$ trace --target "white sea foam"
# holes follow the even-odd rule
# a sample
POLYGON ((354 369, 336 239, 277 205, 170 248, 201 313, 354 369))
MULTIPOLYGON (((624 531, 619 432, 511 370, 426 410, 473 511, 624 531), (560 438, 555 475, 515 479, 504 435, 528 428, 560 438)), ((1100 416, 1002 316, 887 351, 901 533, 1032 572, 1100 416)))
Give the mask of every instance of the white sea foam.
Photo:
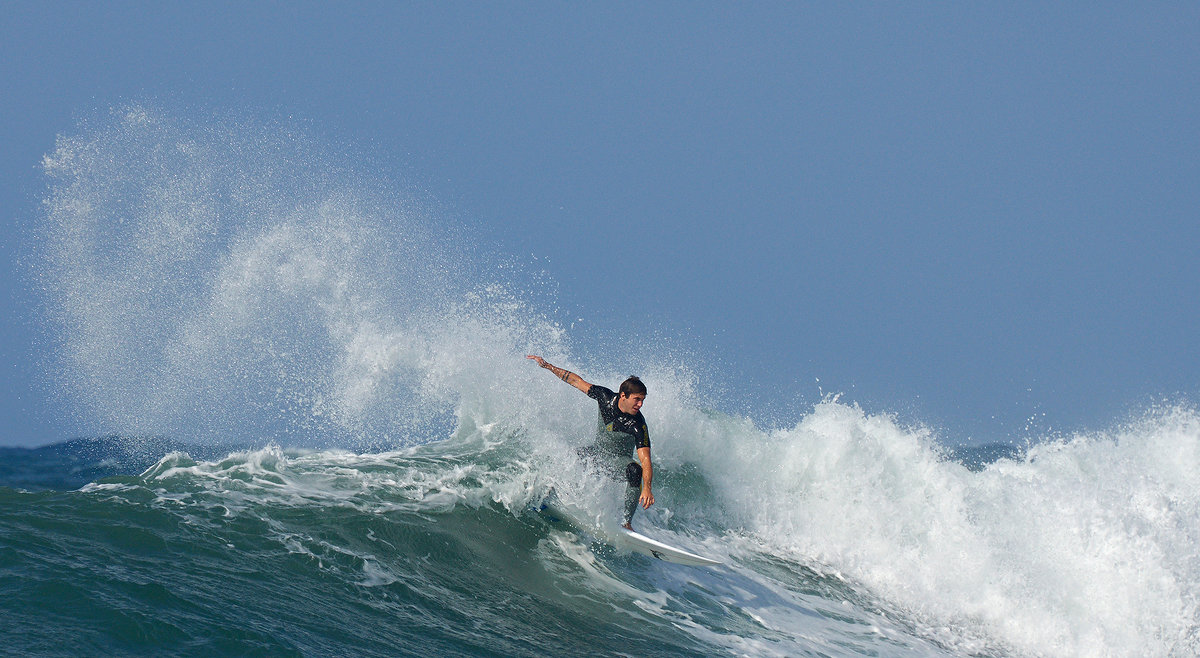
POLYGON ((743 527, 765 540, 769 551, 832 566, 913 615, 925 632, 963 650, 975 650, 978 641, 1041 655, 1190 655, 1195 652, 1200 574, 1193 549, 1200 529, 1198 448, 1200 416, 1187 408, 1162 412, 1119 431, 1035 445, 1023 461, 1002 460, 977 473, 942 458, 928 431, 904 429, 885 416, 869 416, 852 406, 827 401, 792 429, 763 433, 738 420, 696 415, 691 445, 680 450, 703 462, 706 474, 719 485, 729 524, 743 527))

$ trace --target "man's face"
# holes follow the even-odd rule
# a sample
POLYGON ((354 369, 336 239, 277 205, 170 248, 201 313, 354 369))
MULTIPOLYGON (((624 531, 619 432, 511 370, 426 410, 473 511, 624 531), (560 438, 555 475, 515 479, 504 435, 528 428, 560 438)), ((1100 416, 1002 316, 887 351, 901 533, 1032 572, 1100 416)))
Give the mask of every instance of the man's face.
POLYGON ((624 394, 619 394, 618 407, 623 413, 631 414, 635 414, 640 410, 645 399, 645 394, 636 393, 628 396, 624 394))

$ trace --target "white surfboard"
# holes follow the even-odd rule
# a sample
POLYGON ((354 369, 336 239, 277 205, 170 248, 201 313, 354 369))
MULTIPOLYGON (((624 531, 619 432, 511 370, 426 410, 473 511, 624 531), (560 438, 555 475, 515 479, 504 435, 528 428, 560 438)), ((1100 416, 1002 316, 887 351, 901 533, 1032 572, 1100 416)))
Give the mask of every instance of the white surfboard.
POLYGON ((663 561, 692 566, 709 566, 721 564, 721 562, 664 543, 618 525, 610 528, 597 527, 592 523, 583 522, 585 516, 559 500, 557 496, 551 495, 541 506, 541 511, 548 512, 550 517, 565 520, 581 529, 596 531, 600 538, 613 545, 650 556, 663 561))
POLYGON ((620 528, 621 543, 631 550, 648 555, 661 560, 674 563, 695 566, 710 566, 720 564, 720 562, 658 541, 631 530, 620 528))

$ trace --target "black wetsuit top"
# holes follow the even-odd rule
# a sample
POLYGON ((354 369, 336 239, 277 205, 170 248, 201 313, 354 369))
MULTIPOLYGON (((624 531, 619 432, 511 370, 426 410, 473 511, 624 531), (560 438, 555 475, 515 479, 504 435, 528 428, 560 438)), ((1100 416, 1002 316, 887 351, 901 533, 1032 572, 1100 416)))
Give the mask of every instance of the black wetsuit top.
POLYGON ((593 446, 594 454, 615 459, 627 460, 633 457, 638 449, 650 447, 649 432, 644 418, 640 411, 633 415, 622 412, 617 405, 619 395, 603 386, 592 385, 587 394, 598 402, 599 410, 598 442, 593 446))

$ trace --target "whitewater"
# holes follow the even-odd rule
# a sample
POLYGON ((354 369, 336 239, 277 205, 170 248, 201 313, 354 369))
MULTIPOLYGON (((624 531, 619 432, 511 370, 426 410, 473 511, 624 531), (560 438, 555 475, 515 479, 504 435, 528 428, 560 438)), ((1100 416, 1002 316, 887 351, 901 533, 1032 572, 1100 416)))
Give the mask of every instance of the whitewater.
POLYGON ((48 326, 46 367, 85 433, 112 437, 0 454, 0 652, 16 655, 300 655, 1191 656, 1200 653, 1200 413, 1186 405, 1162 405, 1109 430, 1044 438, 986 455, 943 445, 934 432, 832 395, 796 413, 797 421, 768 427, 705 387, 721 378, 704 364, 716 362, 655 337, 618 361, 635 365, 650 391, 644 408, 654 439, 656 505, 635 517, 635 528, 652 537, 723 561, 712 569, 672 565, 608 546, 595 528, 618 513, 620 488, 590 476, 573 457, 595 426, 595 404, 525 360, 533 352, 611 388, 627 375, 598 347, 605 341, 556 322, 553 295, 517 263, 476 244, 390 181, 380 181, 294 128, 229 117, 187 118, 132 104, 82 122, 44 158, 48 187, 32 271, 48 326), (551 489, 592 514, 595 526, 574 527, 537 512, 551 489))

